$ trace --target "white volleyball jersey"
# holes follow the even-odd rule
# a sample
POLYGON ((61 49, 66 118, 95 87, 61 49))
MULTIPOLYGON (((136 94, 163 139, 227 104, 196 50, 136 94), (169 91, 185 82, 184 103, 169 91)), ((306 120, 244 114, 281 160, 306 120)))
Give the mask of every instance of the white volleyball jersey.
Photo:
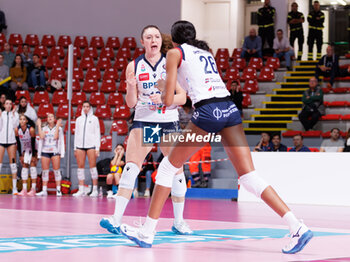
POLYGON ((48 125, 42 128, 44 129, 42 129, 45 134, 45 138, 43 139, 42 152, 47 153, 57 153, 59 152, 58 147, 58 139, 54 139, 54 137, 56 130, 57 127, 55 125, 51 130, 48 125))
POLYGON ((18 128, 18 132, 19 138, 21 145, 21 151, 23 152, 28 150, 30 151, 32 150, 31 139, 30 131, 30 127, 28 124, 24 132, 20 126, 18 128))
POLYGON ((155 87, 157 84, 157 80, 166 78, 166 68, 165 70, 166 60, 163 54, 160 59, 154 67, 149 63, 145 57, 145 55, 142 55, 135 59, 135 76, 137 81, 138 95, 138 101, 136 105, 135 111, 135 115, 134 120, 138 121, 151 122, 169 122, 178 121, 178 112, 177 107, 172 106, 170 110, 162 104, 154 104, 149 97, 150 95, 155 94, 160 94, 161 92, 155 87))
POLYGON ((182 56, 181 63, 178 68, 178 75, 177 79, 182 87, 187 91, 188 95, 194 104, 202 100, 216 97, 219 98, 225 97, 230 95, 218 71, 215 60, 212 54, 209 52, 187 44, 183 44, 178 47, 182 56))

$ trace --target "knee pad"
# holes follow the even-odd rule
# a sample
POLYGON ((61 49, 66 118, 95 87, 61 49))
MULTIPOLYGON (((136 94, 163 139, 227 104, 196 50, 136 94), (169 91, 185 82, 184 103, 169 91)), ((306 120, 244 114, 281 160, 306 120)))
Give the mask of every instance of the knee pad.
POLYGON ((37 168, 35 167, 30 167, 30 174, 32 179, 36 179, 37 177, 37 168))
POLYGON ((28 168, 24 168, 23 166, 21 173, 22 180, 27 180, 28 179, 28 175, 29 171, 28 168))
POLYGON ((239 179, 241 185, 243 185, 247 191, 254 194, 259 198, 261 197, 261 195, 265 189, 270 185, 258 175, 256 171, 253 171, 251 172, 241 176, 239 179))
POLYGON ((2 168, 2 163, 0 163, 0 172, 2 168))
POLYGON ((59 170, 54 170, 55 181, 61 181, 62 180, 61 171, 59 170))
POLYGON ((42 173, 42 181, 46 182, 49 181, 49 170, 43 170, 42 173))
POLYGON ((179 169, 175 167, 169 162, 168 157, 164 157, 159 166, 156 178, 156 184, 159 185, 170 188, 172 187, 173 181, 175 175, 179 169))
POLYGON ((90 172, 92 180, 93 179, 98 179, 98 175, 97 168, 95 167, 91 168, 90 167, 90 172))
POLYGON ((15 163, 11 163, 10 166, 11 172, 13 175, 17 174, 17 164, 15 163))
POLYGON ((124 167, 119 183, 119 187, 129 189, 134 189, 134 187, 135 181, 140 171, 139 167, 134 163, 130 162, 128 162, 124 167))
POLYGON ((172 196, 179 197, 184 197, 187 191, 187 188, 185 176, 183 172, 180 174, 178 174, 174 176, 171 193, 172 196))
POLYGON ((85 169, 83 168, 78 168, 77 170, 77 174, 78 180, 85 180, 85 171, 84 173, 85 169))

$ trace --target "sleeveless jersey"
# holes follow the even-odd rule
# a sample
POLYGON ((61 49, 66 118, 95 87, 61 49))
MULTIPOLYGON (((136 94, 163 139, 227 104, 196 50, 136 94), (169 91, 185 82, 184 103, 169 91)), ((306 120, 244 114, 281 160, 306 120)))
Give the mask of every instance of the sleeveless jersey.
POLYGON ((21 145, 21 149, 23 153, 25 151, 28 150, 32 150, 31 142, 30 127, 28 124, 27 127, 24 132, 20 126, 18 128, 18 133, 21 145))
POLYGON ((215 60, 211 53, 193 46, 187 44, 183 44, 177 48, 181 51, 182 58, 181 63, 178 68, 178 75, 177 79, 179 82, 181 87, 186 90, 193 104, 194 104, 202 100, 216 97, 219 98, 225 97, 230 95, 218 72, 215 60))
POLYGON ((55 125, 51 130, 48 126, 44 126, 46 127, 43 127, 43 131, 45 134, 45 138, 43 139, 42 152, 47 153, 58 153, 58 139, 56 140, 54 139, 54 135, 57 127, 55 125))
POLYGON ((138 101, 135 110, 135 114, 134 121, 153 122, 171 122, 178 121, 178 112, 177 107, 166 108, 163 104, 154 104, 149 97, 150 95, 155 94, 160 94, 161 92, 155 87, 157 84, 157 80, 166 78, 166 68, 165 70, 166 60, 163 54, 160 59, 154 67, 149 63, 145 57, 145 55, 142 55, 135 59, 135 74, 137 82, 138 94, 138 101))

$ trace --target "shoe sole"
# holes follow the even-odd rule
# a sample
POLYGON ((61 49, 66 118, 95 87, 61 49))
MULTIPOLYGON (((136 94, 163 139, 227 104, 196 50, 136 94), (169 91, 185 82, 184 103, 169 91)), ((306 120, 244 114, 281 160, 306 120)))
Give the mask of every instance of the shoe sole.
POLYGON ((109 232, 113 234, 120 235, 120 227, 116 227, 112 225, 109 221, 105 219, 101 219, 100 224, 101 227, 105 229, 109 232))
POLYGON ((294 254, 301 251, 307 244, 312 238, 313 236, 313 234, 311 230, 309 230, 303 234, 298 241, 297 245, 292 249, 290 251, 286 251, 282 250, 283 253, 288 254, 294 254))
POLYGON ((152 244, 147 243, 136 238, 128 235, 121 230, 120 229, 121 234, 128 238, 128 239, 132 241, 142 248, 151 248, 152 246, 152 244))
POLYGON ((182 232, 177 229, 176 229, 173 225, 171 229, 175 234, 182 235, 189 235, 193 234, 193 232, 191 233, 186 232, 182 232))

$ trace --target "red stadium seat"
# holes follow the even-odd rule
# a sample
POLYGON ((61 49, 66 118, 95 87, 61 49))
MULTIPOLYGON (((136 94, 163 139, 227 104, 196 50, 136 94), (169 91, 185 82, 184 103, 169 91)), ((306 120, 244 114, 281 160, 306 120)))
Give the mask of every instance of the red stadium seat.
POLYGON ((49 93, 46 91, 39 91, 34 93, 33 101, 34 105, 46 104, 50 103, 49 93))
POLYGON ((328 102, 328 107, 346 107, 348 103, 347 101, 335 101, 331 102, 328 102))
POLYGON ((110 68, 106 69, 103 76, 103 80, 111 79, 115 81, 117 81, 119 78, 118 72, 117 69, 116 69, 112 67, 113 68, 110 68))
POLYGON ((329 92, 333 90, 334 89, 330 88, 325 87, 327 88, 322 88, 323 93, 326 94, 331 93, 329 92))
POLYGON ((81 52, 80 48, 73 46, 73 56, 79 59, 81 58, 81 52))
POLYGON ((104 151, 108 152, 112 151, 112 136, 108 135, 106 136, 102 136, 101 138, 101 142, 100 151, 104 151))
POLYGON ((133 58, 133 60, 140 56, 141 55, 145 53, 145 52, 144 48, 136 48, 134 53, 133 56, 132 60, 133 58))
POLYGON ((116 92, 114 93, 110 93, 107 101, 107 104, 111 106, 116 106, 123 105, 124 103, 123 95, 120 93, 116 92))
POLYGON ((342 116, 342 120, 346 120, 346 121, 350 120, 350 114, 347 114, 342 116))
POLYGON ((111 114, 111 110, 109 105, 98 105, 96 109, 95 114, 98 118, 105 119, 110 119, 112 115, 111 114))
POLYGON ((233 51, 231 59, 232 58, 233 59, 240 58, 241 56, 242 48, 235 48, 233 51))
POLYGON ((122 57, 128 60, 132 59, 131 58, 131 54, 130 49, 126 48, 127 47, 123 47, 119 49, 116 56, 117 59, 122 57))
MULTIPOLYGON (((67 104, 60 104, 58 107, 56 115, 57 119, 58 118, 68 119, 69 113, 69 105, 67 104)), ((71 117, 72 119, 74 115, 73 111, 73 108, 71 108, 71 117)))
POLYGON ((113 115, 113 119, 125 119, 125 120, 130 118, 131 115, 130 110, 126 105, 122 105, 120 106, 116 106, 115 111, 113 115))
POLYGON ((37 46, 36 46, 33 52, 33 54, 37 54, 40 57, 44 57, 45 59, 48 55, 48 51, 46 47, 47 46, 39 45, 37 46))
MULTIPOLYGON (((4 33, 0 33, 0 45, 2 48, 4 44, 7 43, 6 37, 4 33)), ((2 49, 1 51, 3 51, 2 49)))
POLYGON ((64 58, 65 56, 64 50, 62 46, 56 46, 52 47, 50 54, 50 56, 58 56, 60 58, 64 58))
POLYGON ((223 79, 226 81, 231 80, 235 80, 235 81, 240 79, 239 71, 236 67, 232 67, 228 69, 223 79))
POLYGON ((251 97, 249 93, 243 93, 243 97, 242 106, 243 108, 247 108, 252 104, 251 99, 251 97))
POLYGON ((259 81, 266 82, 273 81, 275 78, 274 72, 273 68, 267 67, 263 67, 260 72, 260 74, 258 78, 259 81))
POLYGON ((305 137, 320 137, 322 132, 320 131, 311 131, 313 130, 309 131, 302 132, 302 136, 305 137))
POLYGON ((247 93, 254 94, 258 91, 258 83, 256 79, 247 79, 245 82, 244 86, 242 90, 242 91, 247 93))
POLYGON ((54 35, 43 35, 41 43, 42 45, 47 47, 51 47, 56 45, 56 41, 54 35))
POLYGON ((237 57, 239 58, 235 58, 233 62, 232 67, 234 67, 240 70, 240 71, 244 70, 245 67, 246 69, 246 60, 243 58, 237 57))
POLYGON ((105 125, 103 120, 101 119, 99 119, 100 130, 100 134, 103 135, 105 134, 105 125))
POLYGON ((71 100, 72 105, 77 106, 77 105, 81 105, 83 102, 87 100, 86 94, 83 92, 73 92, 72 97, 72 102, 71 100))
POLYGON ((64 91, 58 91, 54 92, 54 93, 52 97, 52 103, 53 105, 66 104, 68 103, 67 97, 67 93, 64 91))
MULTIPOLYGON (((68 54, 64 59, 63 64, 63 66, 66 70, 68 67, 68 54)), ((76 67, 74 68, 78 67, 77 57, 73 56, 73 67, 76 67)))
POLYGON ((99 69, 100 68, 96 68, 92 67, 94 68, 89 68, 86 75, 86 79, 93 79, 97 81, 99 81, 101 78, 101 73, 99 69))
POLYGON ((121 58, 117 58, 115 61, 115 63, 113 67, 118 70, 121 71, 126 68, 128 64, 128 60, 126 58, 122 57, 121 58))
POLYGON ((88 47, 88 41, 86 36, 76 36, 74 42, 74 46, 81 48, 85 48, 88 47))
POLYGON ((126 120, 114 120, 112 124, 110 133, 115 132, 117 132, 118 135, 127 135, 128 131, 128 126, 126 120))
POLYGON ((329 115, 325 115, 321 117, 321 120, 327 121, 330 120, 328 121, 336 120, 340 120, 342 116, 343 115, 337 114, 327 114, 329 115))
POLYGON ((291 131, 287 131, 283 133, 282 134, 283 137, 292 137, 296 135, 301 135, 302 131, 297 131, 289 130, 291 131))
POLYGON ((229 54, 229 50, 226 48, 221 48, 217 49, 217 51, 215 57, 216 60, 222 58, 226 59, 227 60, 228 60, 230 56, 229 54))
POLYGON ((94 47, 100 49, 104 47, 104 41, 102 36, 92 36, 90 43, 90 47, 94 47))
POLYGON ((98 92, 93 92, 95 93, 91 93, 89 101, 92 106, 102 105, 106 103, 104 93, 98 92))
POLYGON ((8 43, 13 46, 16 46, 23 45, 23 40, 21 35, 19 34, 10 34, 8 43))
POLYGON ((66 35, 60 35, 58 39, 57 45, 66 48, 71 44, 72 44, 72 42, 70 36, 66 35))
POLYGON ((268 57, 266 62, 266 66, 272 68, 274 69, 272 70, 277 70, 280 66, 280 62, 279 58, 269 57, 268 57))
POLYGON ((118 88, 118 92, 122 93, 126 93, 126 84, 125 80, 121 80, 118 88))
POLYGON ((51 73, 50 79, 65 80, 67 78, 65 70, 63 67, 54 67, 51 73))
POLYGON ((257 79, 257 74, 256 69, 248 67, 244 69, 243 72, 241 79, 245 81, 246 80, 253 79, 257 79))
POLYGON ((39 41, 38 35, 34 34, 27 34, 25 39, 25 43, 29 45, 30 46, 34 46, 32 47, 39 45, 40 42, 39 41))
POLYGON ((104 70, 112 67, 112 65, 110 59, 107 57, 100 57, 98 61, 96 66, 101 70, 104 70))
POLYGON ((80 63, 80 66, 79 67, 84 70, 86 70, 90 68, 94 67, 94 62, 92 57, 88 56, 87 57, 83 57, 80 63))
POLYGON ((249 62, 248 68, 249 67, 257 69, 255 70, 260 70, 263 66, 263 62, 261 58, 253 57, 252 57, 249 62))
POLYGON ((79 104, 77 107, 75 114, 75 118, 79 118, 77 117, 81 116, 82 112, 82 104, 79 104))
POLYGON ((122 44, 122 48, 132 49, 133 50, 135 49, 137 45, 136 41, 134 37, 125 37, 122 44))
MULTIPOLYGON (((76 120, 71 120, 71 134, 73 134, 73 136, 75 132, 75 128, 76 120)), ((64 132, 65 133, 67 133, 68 129, 68 122, 67 120, 65 125, 64 132)))
POLYGON ((313 152, 320 152, 318 148, 309 147, 310 151, 313 152))
POLYGON ((228 58, 218 58, 216 61, 217 66, 220 70, 224 72, 230 67, 229 63, 228 58))
MULTIPOLYGON (((23 47, 24 46, 21 45, 17 46, 16 55, 23 53, 23 47)), ((30 47, 28 47, 29 49, 29 53, 30 51, 30 47)))
POLYGON ((77 67, 75 68, 73 68, 73 78, 80 80, 83 80, 84 78, 84 74, 82 69, 77 67))
POLYGON ((97 80, 93 79, 85 79, 83 86, 83 89, 81 89, 85 92, 91 93, 92 92, 98 92, 99 89, 98 86, 97 80))
POLYGON ((126 80, 126 68, 124 68, 121 73, 120 77, 120 81, 125 80, 126 80))
POLYGON ((350 59, 350 53, 349 53, 344 56, 348 59, 350 59))
POLYGON ((116 84, 114 79, 106 79, 108 80, 103 80, 101 88, 101 92, 108 93, 116 92, 117 89, 116 84))
POLYGON ((15 94, 16 98, 16 104, 20 102, 19 101, 21 97, 25 97, 30 104, 31 102, 31 98, 30 94, 28 90, 16 90, 15 94))
POLYGON ((108 47, 105 47, 101 49, 100 58, 106 58, 113 59, 114 57, 114 52, 112 48, 108 47))
POLYGON ((109 47, 113 49, 118 49, 120 46, 120 42, 118 37, 108 37, 106 44, 106 47, 109 47))
POLYGON ((49 104, 41 103, 39 106, 37 113, 38 117, 43 119, 46 120, 48 112, 49 113, 55 114, 54 113, 54 109, 52 104, 49 104))
MULTIPOLYGON (((79 79, 77 79, 73 77, 72 82, 72 91, 75 92, 80 92, 81 90, 80 82, 79 79)), ((66 82, 66 84, 64 88, 66 92, 68 89, 68 82, 66 82)))
POLYGON ((89 47, 85 49, 83 56, 83 58, 90 57, 94 58, 92 59, 97 59, 98 57, 98 53, 96 48, 94 47, 89 47))
POLYGON ((337 87, 339 88, 334 88, 332 89, 334 93, 347 93, 349 89, 346 87, 337 87))

